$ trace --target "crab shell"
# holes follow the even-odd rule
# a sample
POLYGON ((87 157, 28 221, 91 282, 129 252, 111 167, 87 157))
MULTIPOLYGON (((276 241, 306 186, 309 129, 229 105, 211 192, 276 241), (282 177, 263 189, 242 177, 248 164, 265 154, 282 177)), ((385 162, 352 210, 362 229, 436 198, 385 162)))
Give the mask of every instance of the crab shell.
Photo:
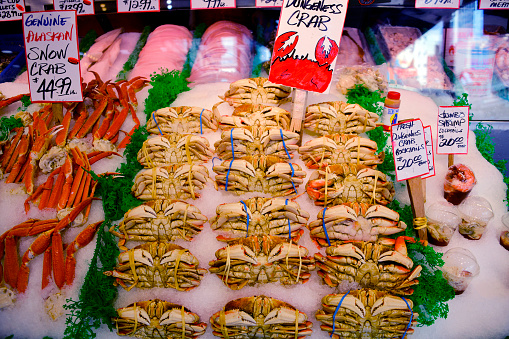
POLYGON ((369 111, 356 104, 349 104, 339 101, 325 102, 308 106, 306 112, 304 123, 304 127, 309 131, 321 135, 338 134, 357 134, 366 132, 377 127, 376 124, 379 118, 377 114, 369 111))
POLYGON ((148 138, 143 144, 142 148, 138 151, 137 159, 140 164, 146 168, 160 166, 164 166, 185 163, 201 163, 206 162, 213 157, 214 154, 207 139, 203 137, 189 134, 178 134, 175 133, 163 136, 159 135, 148 138))
POLYGON ((303 179, 306 175, 299 165, 292 163, 288 163, 274 156, 259 156, 255 157, 247 157, 230 161, 225 161, 220 165, 214 166, 213 169, 217 174, 215 178, 216 184, 218 189, 240 194, 251 192, 260 192, 269 193, 273 196, 282 196, 294 194, 299 185, 303 183, 303 179))
POLYGON ((311 199, 315 200, 315 205, 320 205, 331 206, 343 203, 350 202, 375 203, 383 205, 389 204, 394 199, 395 191, 392 182, 389 181, 384 173, 367 167, 362 165, 344 164, 339 164, 326 167, 325 170, 317 170, 311 174, 306 185, 306 191, 311 199))
POLYGON ((196 338, 204 334, 207 326, 205 322, 200 322, 199 316, 183 306, 157 299, 154 300, 140 301, 118 309, 117 310, 118 317, 111 318, 119 335, 135 336, 141 338, 196 338))
POLYGON ((279 281, 282 284, 287 285, 307 282, 311 276, 310 272, 315 268, 314 259, 306 255, 310 254, 306 248, 290 242, 283 237, 266 236, 252 236, 245 238, 228 239, 222 238, 218 239, 228 242, 228 246, 220 249, 215 253, 217 260, 210 261, 209 271, 219 276, 226 286, 235 290, 240 289, 247 285, 253 286, 259 284, 279 281))
POLYGON ((300 138, 299 134, 288 130, 278 129, 269 129, 261 127, 254 127, 250 128, 233 128, 228 131, 221 132, 221 139, 214 144, 215 150, 219 157, 224 160, 231 160, 233 156, 232 151, 232 147, 234 152, 235 160, 246 156, 269 155, 276 156, 284 160, 289 160, 289 154, 292 158, 292 153, 298 149, 297 143, 299 142, 300 138))
POLYGON ((267 78, 260 77, 258 78, 254 78, 242 79, 231 83, 228 91, 222 96, 220 96, 221 99, 227 102, 232 106, 236 107, 246 103, 255 104, 271 103, 272 104, 280 104, 291 94, 291 88, 286 86, 281 85, 270 82, 267 78))
POLYGON ((128 290, 135 286, 142 288, 151 288, 155 287, 174 288, 180 291, 188 291, 198 286, 207 270, 198 267, 199 263, 196 257, 186 249, 174 244, 161 242, 152 242, 136 246, 135 248, 122 252, 118 257, 118 264, 113 271, 106 271, 105 274, 116 278, 116 283, 128 290))
POLYGON ((120 223, 117 231, 112 227, 109 231, 121 239, 122 245, 128 240, 152 242, 150 241, 174 241, 177 239, 192 240, 203 228, 203 224, 207 221, 207 217, 201 213, 199 209, 193 205, 183 201, 177 200, 158 199, 149 201, 126 212, 123 219, 120 223))
POLYGON ((409 326, 415 326, 418 314, 411 311, 413 304, 411 300, 406 299, 407 303, 400 297, 390 295, 385 292, 368 289, 350 291, 345 297, 345 294, 331 294, 327 295, 322 298, 322 309, 317 311, 315 315, 316 319, 322 323, 320 327, 322 330, 330 333, 333 339, 345 338, 361 338, 359 334, 363 333, 362 338, 399 338, 403 336, 405 332, 411 335, 415 330, 409 326), (341 301, 339 309, 336 308, 341 301))
POLYGON ((200 107, 181 106, 177 107, 168 107, 162 108, 152 113, 150 119, 148 119, 146 127, 147 131, 152 134, 164 134, 177 133, 181 134, 186 133, 204 133, 216 131, 218 129, 217 122, 211 110, 205 109, 200 107))
POLYGON ((210 220, 210 225, 213 230, 217 230, 226 231, 237 237, 242 237, 254 235, 266 235, 287 237, 290 236, 293 241, 298 241, 309 218, 309 213, 301 208, 297 202, 290 199, 278 198, 267 198, 257 197, 246 200, 242 202, 221 204, 216 209, 216 216, 210 220))
POLYGON ((236 299, 227 303, 222 310, 212 315, 210 321, 215 336, 222 338, 302 338, 312 335, 312 324, 308 319, 306 314, 298 310, 288 303, 272 298, 261 295, 236 299))
POLYGON ((207 168, 201 165, 181 164, 183 165, 174 165, 163 167, 155 167, 148 169, 142 170, 136 175, 133 186, 131 190, 136 198, 143 200, 168 199, 186 199, 191 198, 195 199, 200 196, 198 191, 204 188, 208 180, 210 180, 207 168))
POLYGON ((314 255, 318 269, 318 274, 326 284, 332 287, 337 287, 344 280, 357 283, 363 287, 389 291, 401 295, 409 295, 413 293, 411 286, 418 284, 418 278, 422 269, 420 265, 413 267, 413 261, 408 257, 405 242, 405 237, 399 237, 395 239, 380 238, 375 242, 353 241, 339 243, 326 248, 326 257, 320 253, 314 255))
POLYGON ((318 213, 317 219, 309 223, 310 237, 320 246, 328 246, 327 237, 331 244, 335 244, 338 240, 353 240, 376 241, 379 235, 391 235, 405 230, 407 226, 404 222, 400 221, 398 213, 382 205, 374 205, 354 202, 338 205, 324 209, 318 213))
POLYGON ((359 164, 375 168, 384 161, 385 153, 383 152, 376 154, 377 148, 377 143, 371 140, 354 135, 335 134, 312 139, 299 148, 299 153, 308 168, 323 168, 331 165, 347 163, 359 164))
POLYGON ((231 116, 223 115, 220 114, 218 107, 220 103, 213 106, 213 111, 217 120, 219 123, 219 128, 223 130, 228 130, 232 128, 238 127, 242 128, 251 126, 272 128, 288 130, 290 128, 291 118, 291 113, 283 108, 258 104, 243 104, 235 108, 231 116))

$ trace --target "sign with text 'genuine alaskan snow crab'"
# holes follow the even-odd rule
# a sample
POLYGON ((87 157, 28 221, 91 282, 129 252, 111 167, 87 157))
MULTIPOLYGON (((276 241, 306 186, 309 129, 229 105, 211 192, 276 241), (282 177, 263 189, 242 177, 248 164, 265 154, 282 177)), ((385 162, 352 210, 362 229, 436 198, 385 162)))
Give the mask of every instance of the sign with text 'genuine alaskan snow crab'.
POLYGON ((31 102, 61 102, 66 101, 75 102, 83 100, 81 86, 76 19, 76 11, 61 11, 32 12, 23 14, 23 26, 26 58, 31 98, 31 102))
POLYGON ((94 6, 94 0, 53 0, 54 9, 59 10, 76 10, 78 16, 83 15, 95 15, 94 6))
POLYGON ((397 182, 421 176, 429 173, 428 160, 425 137, 423 125, 420 119, 415 119, 401 122, 391 126, 391 139, 394 156, 397 182))
POLYGON ((277 36, 272 55, 269 78, 272 82, 310 91, 322 93, 327 90, 331 80, 337 57, 348 4, 348 0, 283 0, 277 36))
POLYGON ((24 0, 0 0, 0 21, 13 21, 22 19, 22 15, 25 10, 25 5, 24 0))
POLYGON ((117 13, 144 12, 160 12, 160 4, 159 0, 117 0, 117 13))

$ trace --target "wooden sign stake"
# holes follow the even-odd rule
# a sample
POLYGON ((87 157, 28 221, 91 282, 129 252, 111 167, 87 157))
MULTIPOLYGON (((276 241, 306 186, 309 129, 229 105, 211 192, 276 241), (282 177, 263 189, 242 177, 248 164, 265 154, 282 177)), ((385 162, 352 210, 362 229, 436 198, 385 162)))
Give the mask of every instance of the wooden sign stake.
POLYGON ((58 123, 62 123, 63 119, 63 106, 62 102, 54 102, 56 103, 52 103, 52 106, 53 116, 57 119, 58 123))
POLYGON ((290 128, 291 131, 296 132, 300 134, 300 139, 298 144, 300 147, 302 140, 302 123, 304 119, 306 107, 307 97, 307 91, 295 88, 294 93, 295 93, 294 98, 292 110, 292 116, 290 128))
POLYGON ((450 166, 454 165, 454 154, 448 154, 448 167, 452 167, 450 166))
MULTIPOLYGON (((423 185, 421 176, 420 177, 412 178, 407 180, 407 184, 408 192, 410 197, 412 210, 415 218, 425 218, 425 212, 423 194, 423 185)), ((421 240, 427 240, 427 228, 424 227, 418 230, 418 235, 421 240)))

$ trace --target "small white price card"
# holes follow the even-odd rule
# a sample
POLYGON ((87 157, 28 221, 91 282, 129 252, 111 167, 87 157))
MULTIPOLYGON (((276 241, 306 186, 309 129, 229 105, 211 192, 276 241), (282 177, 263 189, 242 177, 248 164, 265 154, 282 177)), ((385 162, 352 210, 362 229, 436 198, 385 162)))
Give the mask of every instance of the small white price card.
POLYGON ((394 157, 397 181, 401 181, 424 175, 429 173, 426 144, 423 126, 420 119, 415 119, 402 122, 391 126, 391 139, 394 157))
POLYGON ((488 9, 493 10, 502 9, 509 9, 509 0, 480 0, 479 5, 479 9, 488 9))
POLYGON ((435 174, 434 154, 433 149, 433 142, 432 131, 431 126, 425 126, 424 129, 425 139, 427 152, 428 160, 428 164, 429 174, 421 176, 424 179, 434 176, 435 174))
POLYGON ((117 13, 136 12, 160 12, 160 4, 159 0, 117 0, 117 13))
POLYGON ((256 2, 255 6, 258 7, 262 8, 271 7, 281 7, 283 2, 283 0, 256 0, 256 2))
POLYGON ((94 0, 53 0, 54 9, 59 10, 76 10, 78 16, 83 15, 95 15, 94 6, 94 0))
POLYGON ((24 0, 0 0, 0 21, 13 21, 22 19, 22 15, 25 10, 25 5, 24 0))
POLYGON ((459 9, 460 5, 460 0, 416 0, 415 4, 415 8, 420 8, 439 9, 444 8, 455 9, 459 9))
POLYGON ((468 154, 469 115, 469 106, 439 106, 438 121, 438 131, 437 154, 468 154))
POLYGON ((191 8, 192 10, 197 9, 209 9, 222 8, 220 9, 229 8, 235 8, 236 6, 236 1, 234 0, 191 0, 191 8))
POLYGON ((272 55, 269 80, 273 82, 309 91, 323 93, 328 89, 336 62, 348 4, 348 0, 312 0, 308 1, 294 0, 284 0, 281 11, 277 35, 272 55))
POLYGON ((83 101, 82 95, 79 60, 76 15, 76 11, 51 11, 23 13, 23 26, 28 75, 31 98, 31 102, 56 102, 69 101, 74 102, 83 101))

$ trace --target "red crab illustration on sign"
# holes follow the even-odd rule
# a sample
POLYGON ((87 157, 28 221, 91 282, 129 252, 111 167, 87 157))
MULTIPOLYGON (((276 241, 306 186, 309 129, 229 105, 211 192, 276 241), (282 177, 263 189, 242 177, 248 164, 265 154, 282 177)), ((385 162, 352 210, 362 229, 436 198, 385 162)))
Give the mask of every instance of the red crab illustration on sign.
POLYGON ((280 35, 275 41, 270 70, 269 80, 273 82, 310 91, 319 92, 324 92, 327 88, 331 80, 333 71, 332 66, 339 51, 339 47, 336 41, 324 36, 318 40, 315 48, 314 55, 316 60, 311 60, 307 54, 302 56, 297 55, 295 51, 299 38, 297 32, 291 31, 280 35))

